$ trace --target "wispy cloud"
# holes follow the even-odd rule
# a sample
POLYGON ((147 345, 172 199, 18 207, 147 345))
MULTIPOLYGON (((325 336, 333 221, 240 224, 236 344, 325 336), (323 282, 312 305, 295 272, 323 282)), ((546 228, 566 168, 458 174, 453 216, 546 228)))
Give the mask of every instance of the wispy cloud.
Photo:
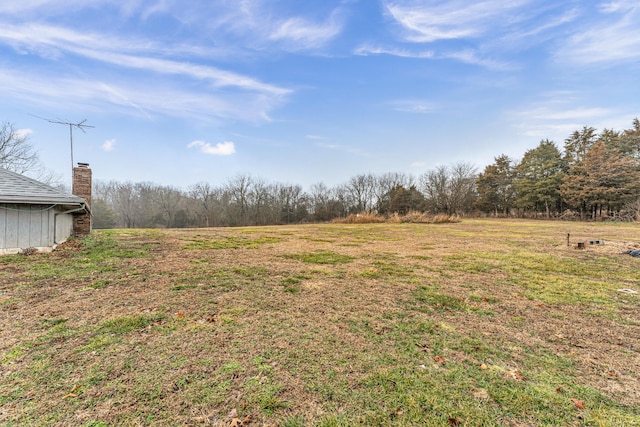
POLYGON ((137 69, 155 73, 172 74, 200 80, 210 81, 215 87, 234 87, 277 95, 285 95, 291 92, 287 89, 263 83, 253 78, 210 66, 195 65, 190 63, 145 56, 155 53, 156 49, 153 45, 147 45, 141 41, 126 42, 118 37, 106 36, 102 34, 81 33, 64 28, 37 24, 25 26, 10 26, 0 27, 0 40, 4 40, 17 48, 39 53, 46 57, 59 57, 62 52, 72 53, 90 59, 123 67, 137 69), (141 53, 139 55, 119 53, 123 51, 141 53))
POLYGON ((515 69, 517 67, 506 62, 489 59, 479 55, 477 51, 472 49, 465 50, 453 51, 442 54, 441 58, 454 59, 464 63, 482 66, 490 69, 506 71, 515 69))
POLYGON ((24 128, 22 129, 18 129, 14 132, 16 137, 19 139, 27 139, 33 134, 33 130, 32 129, 24 128))
POLYGON ((566 121, 589 120, 601 118, 611 114, 611 110, 603 108, 577 108, 567 109, 567 105, 560 108, 553 109, 546 106, 542 106, 518 113, 525 117, 535 120, 551 120, 566 121))
POLYGON ((10 25, 0 25, 0 45, 4 43, 26 55, 33 54, 41 57, 48 67, 30 67, 24 70, 0 68, 2 94, 37 105, 75 106, 88 104, 93 109, 107 106, 132 109, 148 118, 155 114, 183 117, 192 116, 208 119, 236 119, 257 122, 270 120, 270 111, 283 103, 292 90, 263 82, 255 78, 209 65, 201 65, 180 59, 170 59, 176 50, 172 47, 162 49, 154 42, 148 42, 134 37, 129 41, 114 35, 79 31, 43 24, 10 25), (79 74, 74 66, 56 73, 52 72, 73 55, 93 62, 96 72, 79 74), (130 84, 126 73, 109 71, 103 64, 137 71, 138 76, 131 76, 130 84), (46 75, 38 72, 47 69, 46 75))
POLYGON ((631 11, 638 8, 640 6, 636 0, 621 0, 619 1, 614 1, 602 3, 599 6, 600 10, 605 13, 613 13, 622 11, 623 12, 631 11))
POLYGON ((499 0, 484 0, 473 2, 462 0, 441 1, 433 0, 416 1, 410 0, 382 0, 386 14, 399 31, 397 40, 405 45, 409 43, 420 45, 428 44, 430 49, 407 49, 406 46, 380 49, 366 43, 356 50, 355 54, 387 54, 405 57, 421 57, 422 52, 429 52, 428 59, 448 59, 499 71, 511 71, 521 68, 514 58, 520 58, 521 51, 558 39, 565 34, 569 24, 574 23, 584 12, 579 5, 547 1, 519 0, 506 2, 499 0))
POLYGON ((278 41, 283 43, 294 50, 309 49, 313 49, 321 47, 325 45, 341 33, 343 25, 335 12, 326 22, 319 24, 300 17, 295 17, 287 19, 277 24, 275 28, 267 37, 271 40, 278 41))
POLYGON ((361 156, 365 155, 362 150, 351 147, 345 145, 325 143, 316 143, 315 145, 320 148, 337 151, 344 152, 344 153, 353 154, 361 156))
POLYGON ((433 50, 422 50, 402 48, 386 47, 376 47, 372 45, 365 44, 360 46, 352 52, 356 55, 362 56, 383 55, 387 55, 405 58, 424 59, 443 60, 450 59, 473 65, 478 65, 486 68, 498 70, 511 70, 516 67, 506 62, 485 58, 476 50, 471 49, 452 51, 445 51, 438 53, 433 50))
POLYGON ((362 56, 379 55, 387 55, 408 58, 416 58, 421 59, 434 57, 434 52, 430 50, 418 51, 410 50, 405 48, 385 47, 376 46, 365 44, 356 48, 353 52, 356 55, 362 56))
POLYGON ((129 114, 134 112, 148 119, 157 114, 174 117, 195 118, 209 121, 219 119, 240 120, 255 123, 270 121, 269 113, 283 101, 278 97, 271 97, 253 93, 221 92, 185 87, 170 81, 163 81, 161 90, 154 84, 150 85, 121 78, 118 83, 99 81, 86 76, 76 77, 58 77, 38 75, 26 70, 4 69, 0 65, 0 92, 7 96, 33 106, 72 110, 81 107, 86 111, 102 112, 107 111, 129 114))
POLYGON ((231 155, 235 153, 235 146, 234 142, 228 141, 222 142, 215 145, 199 140, 197 140, 192 142, 187 145, 188 148, 198 148, 202 153, 210 155, 222 156, 226 156, 231 155))
POLYGON ((543 94, 542 99, 538 102, 522 109, 508 114, 508 119, 519 133, 525 136, 543 139, 547 138, 560 143, 574 131, 586 126, 592 126, 600 130, 606 128, 621 129, 626 126, 627 117, 619 111, 613 109, 593 106, 584 107, 585 101, 572 92, 561 92, 555 93, 543 94))
POLYGON ((424 114, 433 112, 436 108, 431 102, 422 100, 396 100, 388 103, 394 110, 402 112, 417 113, 424 114))
POLYGON ((114 150, 115 148, 116 140, 114 139, 108 139, 110 140, 106 140, 101 146, 102 150, 106 152, 109 152, 114 150))
POLYGON ((383 3, 386 11, 405 31, 405 37, 407 41, 416 42, 433 42, 439 40, 473 38, 479 37, 498 25, 510 24, 514 21, 522 18, 512 12, 531 2, 520 0, 506 2, 499 0, 492 0, 473 2, 469 2, 465 0, 456 0, 444 2, 429 1, 421 2, 416 2, 405 0, 385 0, 383 3))
POLYGON ((636 1, 620 1, 602 4, 600 9, 601 13, 597 23, 590 22, 570 37, 556 52, 556 58, 558 62, 580 65, 589 64, 605 66, 638 61, 640 57, 640 4, 636 1))

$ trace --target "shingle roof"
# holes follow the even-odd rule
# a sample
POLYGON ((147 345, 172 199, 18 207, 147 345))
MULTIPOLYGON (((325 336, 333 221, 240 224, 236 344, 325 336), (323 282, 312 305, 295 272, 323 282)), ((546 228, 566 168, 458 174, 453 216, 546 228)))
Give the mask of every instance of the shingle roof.
POLYGON ((81 205, 85 203, 84 199, 80 197, 62 192, 48 185, 22 175, 0 168, 0 203, 51 204, 74 205, 81 205))

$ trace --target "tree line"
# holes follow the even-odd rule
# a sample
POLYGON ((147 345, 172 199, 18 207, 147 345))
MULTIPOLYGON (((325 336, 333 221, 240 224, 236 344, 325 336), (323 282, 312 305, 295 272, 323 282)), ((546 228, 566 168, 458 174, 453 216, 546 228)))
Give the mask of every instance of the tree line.
POLYGON ((542 215, 546 217, 577 217, 581 219, 617 219, 636 220, 640 209, 640 121, 635 118, 630 129, 619 131, 607 129, 598 134, 593 127, 585 127, 572 133, 564 142, 563 153, 552 141, 542 140, 536 148, 528 150, 518 163, 503 155, 495 157, 495 162, 485 168, 476 180, 478 197, 476 205, 481 211, 507 215, 515 211, 522 215, 542 215))
MULTIPOLYGON (((378 174, 362 174, 351 177, 344 183, 330 188, 320 181, 305 191, 300 185, 268 182, 248 174, 237 175, 216 186, 203 181, 184 189, 145 182, 95 181, 92 210, 95 228, 245 226, 329 221, 352 214, 373 213, 380 215, 405 214, 412 211, 460 216, 481 215, 581 219, 639 220, 640 211, 640 121, 636 118, 629 129, 618 131, 606 129, 599 133, 592 127, 585 126, 565 139, 562 150, 553 142, 545 139, 518 160, 500 154, 479 173, 474 164, 462 162, 446 166, 440 166, 418 176, 402 172, 378 174)), ((0 167, 23 173, 42 170, 38 157, 28 140, 28 135, 20 132, 9 122, 0 125, 0 167)))
POLYGON ((565 139, 562 152, 555 143, 546 139, 528 151, 517 161, 501 154, 480 172, 470 163, 463 162, 436 168, 418 176, 406 173, 362 174, 353 176, 345 183, 332 187, 318 182, 305 191, 300 185, 268 182, 247 174, 240 174, 217 186, 202 182, 192 185, 185 190, 146 182, 138 183, 112 181, 94 183, 94 227, 190 227, 262 225, 328 221, 357 213, 376 213, 380 215, 403 214, 414 211, 463 216, 480 215, 556 218, 637 220, 640 209, 640 121, 634 118, 631 128, 621 131, 606 129, 599 133, 592 127, 585 126, 565 139))

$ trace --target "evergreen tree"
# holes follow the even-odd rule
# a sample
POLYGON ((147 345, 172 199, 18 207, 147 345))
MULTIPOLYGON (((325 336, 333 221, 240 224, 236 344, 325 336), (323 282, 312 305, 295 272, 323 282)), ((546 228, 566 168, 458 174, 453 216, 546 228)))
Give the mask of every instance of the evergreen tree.
POLYGON ((494 212, 496 215, 500 213, 504 215, 508 215, 515 202, 516 196, 514 181, 515 173, 512 160, 507 156, 503 154, 495 158, 495 163, 490 165, 486 166, 483 173, 479 174, 476 182, 477 186, 478 199, 476 203, 478 208, 486 212, 494 212))
POLYGON ((92 214, 92 227, 95 229, 110 229, 115 227, 116 223, 116 215, 114 211, 110 208, 106 201, 100 198, 94 198, 92 202, 91 210, 92 214))
POLYGON ((570 168, 582 162, 586 154, 598 139, 595 128, 584 126, 581 131, 574 131, 569 138, 565 139, 564 148, 564 157, 565 167, 570 168))
POLYGON ((561 187, 561 192, 568 202, 580 210, 581 214, 590 214, 591 218, 602 217, 604 211, 609 215, 615 212, 619 212, 625 205, 638 199, 640 191, 640 171, 635 160, 631 157, 621 154, 619 150, 607 147, 603 141, 597 141, 586 154, 583 162, 575 166, 573 173, 566 175, 561 187))
POLYGON ((545 212, 547 217, 550 217, 551 211, 559 211, 561 202, 560 187, 564 174, 562 170, 562 157, 560 151, 552 141, 542 140, 536 149, 527 150, 516 169, 515 189, 517 194, 516 206, 520 208, 529 209, 539 212, 545 212))

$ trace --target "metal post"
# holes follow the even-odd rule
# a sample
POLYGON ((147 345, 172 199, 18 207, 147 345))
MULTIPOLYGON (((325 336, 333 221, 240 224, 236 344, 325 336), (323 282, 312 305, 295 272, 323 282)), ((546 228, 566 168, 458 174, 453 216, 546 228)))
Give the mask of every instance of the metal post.
POLYGON ((73 178, 74 159, 73 156, 73 142, 72 131, 73 125, 71 124, 69 124, 70 130, 70 141, 71 157, 72 175, 73 178))

